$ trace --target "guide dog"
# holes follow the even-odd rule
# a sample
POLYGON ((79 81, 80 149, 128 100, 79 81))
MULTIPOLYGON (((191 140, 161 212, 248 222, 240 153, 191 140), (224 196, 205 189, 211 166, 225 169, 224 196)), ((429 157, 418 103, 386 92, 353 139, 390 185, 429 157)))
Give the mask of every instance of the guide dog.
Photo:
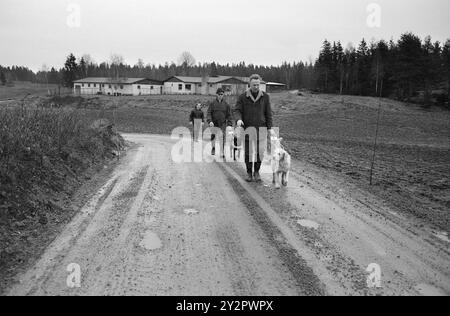
POLYGON ((286 186, 288 185, 290 169, 291 169, 291 156, 285 149, 281 144, 282 138, 273 137, 271 140, 271 163, 273 174, 273 184, 275 184, 275 188, 280 189, 281 185, 286 186))

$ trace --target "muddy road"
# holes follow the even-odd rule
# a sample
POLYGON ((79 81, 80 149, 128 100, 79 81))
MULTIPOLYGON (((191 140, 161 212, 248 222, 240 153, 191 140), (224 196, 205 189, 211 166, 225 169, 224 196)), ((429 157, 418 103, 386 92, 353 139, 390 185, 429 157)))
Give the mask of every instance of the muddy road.
POLYGON ((136 144, 126 155, 107 183, 95 194, 31 269, 18 277, 17 282, 6 294, 13 295, 284 295, 450 295, 450 260, 448 239, 425 225, 420 225, 388 208, 374 197, 296 161, 288 189, 276 190, 272 187, 270 171, 264 164, 263 184, 247 184, 242 179, 244 172, 241 163, 174 163, 170 157, 174 141, 165 136, 138 134, 124 134, 127 140, 136 144), (368 277, 378 282, 367 283, 368 277))

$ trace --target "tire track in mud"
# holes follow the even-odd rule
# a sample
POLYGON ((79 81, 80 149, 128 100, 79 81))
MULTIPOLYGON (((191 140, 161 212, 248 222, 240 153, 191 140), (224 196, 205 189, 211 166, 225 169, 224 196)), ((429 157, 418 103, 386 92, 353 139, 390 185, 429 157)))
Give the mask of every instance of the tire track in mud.
POLYGON ((103 199, 103 203, 97 203, 95 207, 98 210, 95 217, 90 222, 80 237, 75 239, 73 244, 66 253, 60 253, 59 266, 47 275, 46 281, 42 284, 39 291, 43 291, 45 295, 87 295, 98 292, 110 278, 106 268, 108 264, 118 254, 113 252, 118 248, 117 241, 120 235, 121 228, 128 215, 128 210, 133 203, 144 184, 149 167, 145 166, 129 176, 126 184, 120 192, 111 197, 111 193, 115 193, 113 188, 108 188, 106 192, 110 191, 107 198, 106 194, 99 200, 103 199), (81 268, 82 273, 81 288, 69 289, 65 283, 67 275, 65 268, 70 263, 77 263, 81 268))
POLYGON ((305 181, 295 170, 292 175, 300 187, 308 187, 318 194, 313 201, 308 195, 308 189, 302 190, 306 195, 301 201, 307 205, 303 209, 289 202, 293 198, 283 199, 279 202, 290 210, 284 214, 285 219, 298 233, 303 238, 309 238, 311 247, 318 255, 322 252, 322 248, 334 254, 338 254, 338 258, 345 259, 336 261, 336 273, 345 280, 353 280, 355 293, 367 295, 418 295, 417 286, 429 282, 428 289, 435 288, 436 292, 445 292, 445 280, 448 276, 448 270, 445 266, 446 251, 442 251, 442 245, 429 246, 434 244, 428 240, 426 231, 413 230, 411 222, 394 213, 386 206, 369 194, 362 192, 357 188, 335 183, 332 179, 328 179, 325 185, 321 182, 322 178, 318 177, 319 182, 315 181, 305 181), (369 288, 364 283, 364 275, 369 276, 365 270, 369 263, 378 263, 382 270, 382 288, 369 288), (312 231, 298 226, 294 215, 305 213, 324 222, 324 229, 312 231), (316 240, 325 247, 316 247, 316 240), (323 204, 322 197, 326 197, 327 202, 323 204), (349 260, 351 265, 344 264, 349 260))
MULTIPOLYGON (((124 189, 112 199, 112 206, 108 218, 103 223, 101 228, 94 237, 90 238, 90 242, 86 249, 89 249, 93 254, 95 261, 87 264, 90 269, 86 276, 87 285, 83 286, 83 292, 105 293, 106 295, 110 295, 116 291, 117 287, 120 287, 121 281, 124 274, 120 272, 127 268, 128 254, 128 240, 134 238, 133 231, 130 226, 134 224, 135 218, 135 209, 139 208, 143 201, 144 193, 151 184, 153 180, 153 176, 148 175, 150 168, 148 165, 138 170, 124 189)), ((85 252, 81 256, 86 257, 85 252)))
POLYGON ((243 194, 243 190, 248 192, 249 188, 244 185, 238 178, 239 177, 230 167, 223 164, 217 164, 224 172, 233 189, 242 202, 247 208, 250 214, 261 227, 269 241, 274 245, 278 252, 280 258, 291 273, 303 295, 312 296, 321 296, 326 295, 326 291, 325 286, 316 275, 305 259, 302 257, 300 252, 285 235, 286 231, 282 232, 277 224, 276 225, 266 212, 267 207, 264 207, 253 198, 251 194, 243 194))
MULTIPOLYGON (((44 284, 48 282, 51 276, 51 272, 62 266, 62 262, 65 257, 64 251, 68 251, 74 244, 80 236, 84 233, 93 217, 101 207, 114 189, 119 179, 119 176, 115 176, 106 183, 84 206, 81 213, 73 219, 72 225, 67 226, 61 235, 66 237, 56 245, 55 242, 49 246, 47 256, 40 259, 33 269, 23 276, 24 279, 33 279, 33 285, 19 294, 21 295, 34 295, 42 288, 44 284), (30 277, 30 272, 33 275, 30 277)), ((7 295, 14 295, 13 292, 7 295)))

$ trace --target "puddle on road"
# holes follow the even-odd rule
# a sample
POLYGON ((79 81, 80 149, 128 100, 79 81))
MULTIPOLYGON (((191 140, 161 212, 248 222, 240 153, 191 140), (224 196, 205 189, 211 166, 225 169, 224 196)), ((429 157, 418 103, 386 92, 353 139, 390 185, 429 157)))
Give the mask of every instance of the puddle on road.
POLYGON ((199 214, 199 211, 195 209, 191 209, 193 208, 189 209, 185 209, 184 212, 187 215, 195 215, 199 214))
POLYGON ((446 296, 446 294, 440 289, 428 284, 417 284, 414 289, 418 291, 421 295, 426 296, 446 296))
POLYGON ((298 220, 297 223, 302 226, 308 228, 317 230, 319 228, 319 224, 313 221, 309 220, 298 220))
POLYGON ((437 232, 439 233, 434 233, 434 237, 435 236, 440 239, 444 241, 449 243, 450 241, 450 239, 448 237, 448 233, 446 232, 437 232))
POLYGON ((150 231, 147 231, 144 236, 144 237, 140 243, 139 246, 147 250, 154 250, 158 249, 162 247, 162 243, 159 237, 154 233, 150 231))

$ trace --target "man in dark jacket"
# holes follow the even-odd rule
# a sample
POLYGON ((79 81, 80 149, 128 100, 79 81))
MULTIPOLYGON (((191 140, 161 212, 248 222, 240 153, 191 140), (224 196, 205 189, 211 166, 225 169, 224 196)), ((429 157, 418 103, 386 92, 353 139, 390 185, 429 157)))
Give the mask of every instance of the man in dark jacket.
POLYGON ((258 75, 252 75, 250 78, 250 88, 243 94, 239 97, 234 111, 234 115, 237 121, 237 126, 247 129, 252 127, 255 128, 257 133, 256 138, 251 141, 249 135, 246 135, 245 140, 245 160, 248 176, 246 179, 247 183, 252 181, 261 182, 261 178, 259 173, 263 156, 262 158, 260 155, 260 146, 267 143, 267 139, 259 139, 259 129, 263 127, 268 129, 270 134, 273 134, 272 127, 273 122, 272 117, 272 110, 269 95, 260 90, 261 77, 258 75), (256 160, 251 157, 253 152, 252 145, 255 145, 256 149, 256 160))
MULTIPOLYGON (((223 135, 221 143, 222 153, 222 159, 224 155, 225 131, 227 126, 232 126, 232 117, 231 106, 224 100, 224 96, 225 92, 221 87, 217 91, 217 96, 215 100, 210 103, 207 114, 207 121, 210 127, 221 128, 223 135)), ((212 155, 215 155, 215 135, 213 134, 211 138, 212 146, 212 155)))

